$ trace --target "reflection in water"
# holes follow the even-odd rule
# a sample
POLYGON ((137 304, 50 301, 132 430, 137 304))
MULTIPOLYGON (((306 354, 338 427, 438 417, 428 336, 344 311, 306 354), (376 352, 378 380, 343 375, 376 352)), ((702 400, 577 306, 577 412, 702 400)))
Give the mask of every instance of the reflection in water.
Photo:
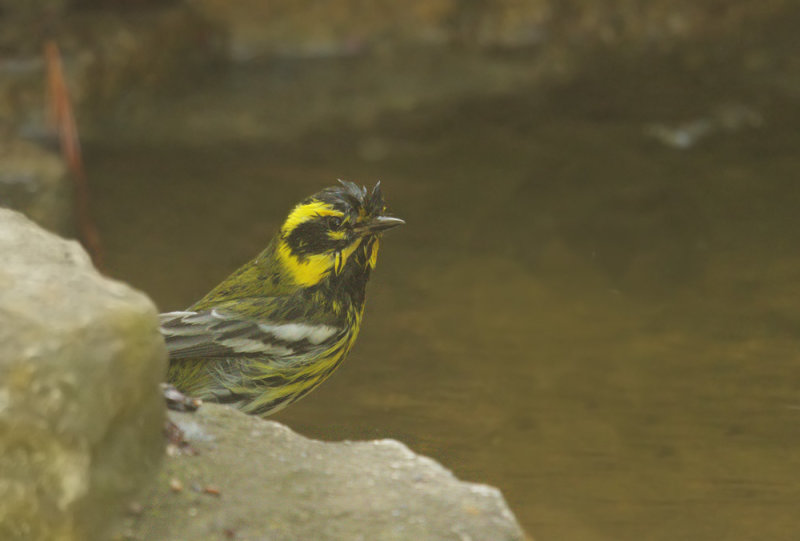
POLYGON ((665 75, 654 90, 644 80, 614 81, 613 99, 603 81, 585 81, 546 101, 523 96, 490 99, 387 118, 365 131, 330 128, 280 148, 273 143, 208 148, 89 148, 91 176, 97 179, 97 217, 107 243, 110 272, 151 294, 164 310, 183 307, 261 249, 293 202, 340 178, 382 182, 391 208, 408 221, 405 229, 386 239, 370 290, 365 324, 354 352, 338 373, 312 396, 276 417, 308 436, 333 439, 395 437, 451 467, 462 478, 499 485, 525 527, 539 539, 792 539, 800 527, 796 514, 800 404, 797 365, 800 355, 800 191, 796 186, 797 120, 763 110, 764 126, 709 138, 684 152, 665 147, 642 134, 642 126, 667 119, 664 111, 674 106, 674 119, 684 118, 681 99, 714 99, 676 94, 672 105, 651 98, 664 95, 665 75))

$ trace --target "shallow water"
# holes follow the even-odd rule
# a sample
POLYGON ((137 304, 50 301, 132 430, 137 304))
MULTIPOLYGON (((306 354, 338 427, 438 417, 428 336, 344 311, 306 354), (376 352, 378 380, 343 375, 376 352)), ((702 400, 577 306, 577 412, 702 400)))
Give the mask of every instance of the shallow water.
POLYGON ((354 352, 328 383, 275 418, 306 435, 325 439, 396 438, 451 467, 459 477, 500 487, 526 530, 541 540, 795 539, 799 530, 800 414, 800 209, 798 115, 785 95, 756 85, 736 87, 726 80, 687 86, 686 74, 667 67, 596 74, 549 93, 533 92, 445 104, 385 116, 362 128, 325 127, 287 143, 257 141, 157 148, 92 142, 86 152, 97 220, 104 237, 110 273, 149 293, 164 311, 186 306, 262 248, 294 202, 342 177, 368 183, 381 178, 391 209, 409 224, 387 234, 368 294, 367 317, 354 352), (654 135, 697 120, 715 125, 708 135, 681 149, 654 135), (723 124, 726 113, 740 119, 738 126, 723 124))

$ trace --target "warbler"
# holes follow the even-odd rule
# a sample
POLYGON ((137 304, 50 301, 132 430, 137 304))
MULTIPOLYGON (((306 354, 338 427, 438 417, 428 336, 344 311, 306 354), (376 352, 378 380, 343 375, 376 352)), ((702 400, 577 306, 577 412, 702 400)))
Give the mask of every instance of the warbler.
POLYGON ((356 340, 363 317, 366 285, 376 264, 381 233, 406 222, 387 214, 379 182, 370 191, 351 182, 339 181, 340 185, 327 188, 301 201, 291 212, 265 250, 236 271, 186 310, 160 314, 161 331, 165 339, 169 356, 168 380, 183 393, 200 399, 231 404, 248 413, 266 416, 278 411, 306 395, 326 379, 344 360, 356 340))

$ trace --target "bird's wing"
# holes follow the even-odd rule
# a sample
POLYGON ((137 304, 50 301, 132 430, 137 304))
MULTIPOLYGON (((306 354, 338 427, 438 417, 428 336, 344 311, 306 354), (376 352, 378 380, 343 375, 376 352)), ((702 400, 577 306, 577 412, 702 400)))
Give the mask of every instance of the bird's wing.
POLYGON ((329 348, 344 335, 345 329, 333 324, 284 321, 256 320, 222 307, 206 310, 169 312, 160 315, 161 331, 165 339, 170 359, 202 359, 244 357, 268 357, 278 360, 302 356, 313 357, 329 348))

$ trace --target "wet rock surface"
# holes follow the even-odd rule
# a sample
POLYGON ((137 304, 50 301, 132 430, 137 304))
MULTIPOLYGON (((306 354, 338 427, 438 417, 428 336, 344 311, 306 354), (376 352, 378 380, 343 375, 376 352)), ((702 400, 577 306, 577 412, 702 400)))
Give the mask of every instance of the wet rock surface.
POLYGON ((192 452, 177 450, 166 460, 164 470, 148 494, 143 495, 139 516, 130 518, 120 534, 135 539, 179 540, 258 539, 283 540, 309 539, 324 540, 356 539, 373 540, 524 540, 525 536, 497 488, 460 481, 452 473, 431 459, 414 453, 397 440, 322 442, 308 439, 280 424, 247 415, 225 406, 205 404, 195 413, 169 413, 173 421, 182 429, 192 452))

